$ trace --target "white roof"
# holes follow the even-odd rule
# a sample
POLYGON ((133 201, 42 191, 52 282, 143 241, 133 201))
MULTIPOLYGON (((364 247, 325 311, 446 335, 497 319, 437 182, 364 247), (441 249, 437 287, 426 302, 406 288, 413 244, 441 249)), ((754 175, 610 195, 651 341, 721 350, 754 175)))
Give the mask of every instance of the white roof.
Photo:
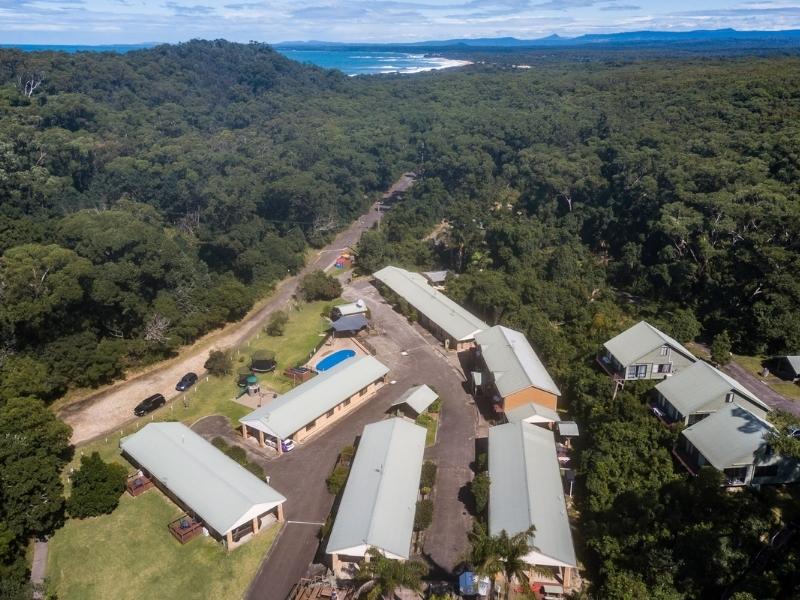
MULTIPOLYGON (((765 436, 773 430, 772 425, 733 403, 727 403, 723 408, 686 429, 682 433, 713 467, 719 470, 756 463, 765 444, 765 436)), ((759 464, 768 464, 771 460, 764 460, 759 464)))
POLYGON ((464 341, 473 339, 476 333, 490 326, 429 285, 421 275, 393 266, 388 266, 374 273, 375 278, 382 282, 450 336, 457 341, 464 341))
POLYGON ((697 361, 689 367, 659 383, 655 389, 685 417, 697 412, 711 412, 719 407, 717 403, 724 398, 727 392, 733 391, 765 411, 770 411, 768 406, 738 382, 723 372, 703 361, 697 361))
POLYGON ((282 439, 286 439, 371 383, 383 377, 390 369, 370 355, 348 360, 316 376, 269 403, 241 418, 240 422, 248 425, 282 439))
POLYGON ((530 423, 559 422, 560 418, 556 411, 547 407, 534 403, 529 403, 517 407, 506 412, 506 417, 509 422, 516 423, 523 421, 530 423))
POLYGON ((403 395, 392 403, 391 406, 397 406, 402 404, 406 404, 419 414, 423 413, 439 396, 429 387, 423 384, 409 388, 403 395))
POLYGON ((366 305, 363 300, 358 300, 357 302, 353 302, 336 306, 334 308, 339 312, 341 316, 345 316, 365 313, 367 309, 366 305))
POLYGON ((489 466, 490 488, 489 513, 489 534, 496 535, 504 530, 511 536, 527 530, 531 525, 535 526, 532 544, 534 548, 526 557, 526 561, 533 565, 576 566, 576 561, 569 520, 566 509, 554 435, 548 429, 527 423, 521 422, 491 427, 489 431, 489 466))
POLYGON ((363 556, 371 546, 389 558, 402 559, 409 557, 427 430, 404 418, 392 418, 365 426, 362 434, 331 532, 326 550, 327 554, 341 554, 353 556, 363 556))
POLYGON ((122 439, 120 443, 121 449, 162 484, 189 509, 195 513, 211 528, 222 535, 285 502, 286 498, 212 445, 185 425, 178 422, 157 422, 148 424, 138 432, 122 439))
POLYGON ((644 321, 640 322, 621 333, 605 343, 605 348, 618 360, 621 365, 626 366, 635 363, 638 359, 666 344, 693 361, 697 360, 684 346, 671 337, 644 321))
POLYGON ((478 333, 475 338, 488 369, 492 372, 495 384, 499 393, 504 398, 516 392, 532 387, 560 396, 560 391, 525 336, 521 332, 501 326, 495 326, 478 333))

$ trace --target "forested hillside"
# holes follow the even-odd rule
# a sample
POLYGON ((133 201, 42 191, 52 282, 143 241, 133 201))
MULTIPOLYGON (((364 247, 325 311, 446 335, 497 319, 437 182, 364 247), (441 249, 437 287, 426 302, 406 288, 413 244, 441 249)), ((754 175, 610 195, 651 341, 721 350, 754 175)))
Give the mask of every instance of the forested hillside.
POLYGON ((347 104, 346 76, 300 65, 259 44, 239 45, 222 42, 196 42, 121 55, 0 52, 0 370, 0 396, 35 395, 50 401, 71 386, 95 386, 120 376, 125 367, 161 358, 213 328, 243 316, 259 293, 301 264, 307 244, 320 244, 366 208, 366 194, 385 187, 403 166, 404 153, 397 142, 382 133, 378 116, 364 117, 347 104))
POLYGON ((363 210, 374 193, 408 168, 421 175, 412 191, 359 246, 360 267, 368 272, 391 262, 414 268, 444 266, 461 275, 448 285, 449 293, 491 322, 503 322, 525 332, 559 383, 583 433, 578 451, 581 554, 596 598, 719 598, 723 592, 747 591, 759 598, 790 598, 797 589, 797 543, 743 579, 748 563, 780 525, 799 517, 791 501, 771 491, 724 495, 713 477, 690 480, 674 469, 669 452, 674 436, 647 414, 641 390, 629 389, 612 402, 609 382, 591 363, 599 345, 635 319, 645 317, 683 341, 728 333, 736 349, 747 352, 800 352, 800 197, 800 61, 794 58, 633 60, 622 53, 591 62, 554 55, 525 71, 488 62, 459 71, 359 79, 292 63, 263 45, 193 42, 121 55, 0 52, 0 424, 6 433, 22 422, 49 432, 56 457, 32 446, 0 444, 0 465, 28 465, 5 477, 0 493, 0 558, 7 572, 21 573, 24 540, 55 528, 63 502, 59 478, 68 435, 37 400, 51 401, 73 386, 94 386, 119 377, 127 367, 163 357, 212 328, 239 317, 285 273, 298 268, 309 245, 319 245, 363 210), (14 507, 28 503, 37 510, 24 517, 14 507))

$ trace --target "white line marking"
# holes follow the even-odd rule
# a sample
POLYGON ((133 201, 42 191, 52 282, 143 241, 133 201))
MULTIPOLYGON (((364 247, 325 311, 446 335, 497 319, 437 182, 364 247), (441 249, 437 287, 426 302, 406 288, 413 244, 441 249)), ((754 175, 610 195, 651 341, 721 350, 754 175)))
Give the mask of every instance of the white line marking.
POLYGON ((320 522, 316 522, 296 521, 290 520, 285 522, 288 524, 296 524, 307 525, 322 526, 325 524, 320 522))

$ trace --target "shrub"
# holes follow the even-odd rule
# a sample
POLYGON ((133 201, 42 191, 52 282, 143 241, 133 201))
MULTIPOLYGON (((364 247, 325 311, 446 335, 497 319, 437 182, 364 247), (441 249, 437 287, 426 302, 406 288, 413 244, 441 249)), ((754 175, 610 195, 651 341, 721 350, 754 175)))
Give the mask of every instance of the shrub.
POLYGON ((327 490, 333 495, 338 495, 344 486, 350 469, 342 465, 337 465, 326 480, 327 490))
POLYGON ((83 518, 111 513, 118 506, 119 499, 125 488, 127 469, 122 465, 115 463, 107 463, 102 460, 98 452, 94 452, 89 456, 82 456, 80 469, 72 477, 72 493, 67 502, 67 510, 72 517, 83 518))
POLYGON ((211 442, 213 446, 222 451, 226 451, 229 447, 229 445, 224 438, 218 436, 214 438, 211 442))
POLYGON ((727 331, 723 331, 723 332, 715 336, 710 347, 712 361, 719 365, 724 365, 730 362, 732 344, 731 339, 727 331))
POLYGON ((482 452, 477 455, 476 463, 477 471, 482 472, 486 471, 488 467, 488 455, 486 452, 482 452))
POLYGON ((224 450, 225 454, 235 461, 244 466, 247 462, 246 451, 242 448, 238 446, 233 446, 224 450))
POLYGON ((204 366, 213 376, 221 377, 229 374, 232 372, 233 362, 230 350, 212 350, 209 354, 209 356, 204 366))
POLYGON ((437 465, 430 461, 425 461, 422 466, 420 482, 420 487, 433 488, 436 479, 437 465))
POLYGON ((343 448, 340 453, 340 458, 344 461, 350 462, 355 454, 355 449, 353 445, 348 445, 343 448))
POLYGON ((422 531, 426 529, 431 525, 433 516, 433 502, 429 499, 417 501, 414 522, 414 531, 422 531))
POLYGON ((441 400, 442 399, 438 398, 429 406, 428 410, 430 413, 434 413, 438 414, 441 410, 441 400))
POLYGON ((316 270, 305 276, 300 283, 299 290, 301 294, 306 301, 324 300, 332 300, 340 296, 342 289, 340 282, 335 278, 327 274, 320 270, 316 270))
POLYGON ((268 335, 276 337, 284 334, 286 323, 287 325, 289 319, 288 314, 284 311, 276 311, 271 316, 265 330, 268 335))
POLYGON ((265 472, 261 466, 255 463, 250 462, 246 462, 243 466, 250 472, 263 481, 265 477, 265 472))
POLYGON ((490 479, 488 473, 482 472, 477 474, 471 483, 470 488, 475 504, 475 509, 477 514, 482 514, 485 510, 489 501, 490 479))
POLYGON ((418 415, 416 419, 416 423, 421 426, 427 429, 434 421, 432 417, 427 414, 423 413, 418 415))

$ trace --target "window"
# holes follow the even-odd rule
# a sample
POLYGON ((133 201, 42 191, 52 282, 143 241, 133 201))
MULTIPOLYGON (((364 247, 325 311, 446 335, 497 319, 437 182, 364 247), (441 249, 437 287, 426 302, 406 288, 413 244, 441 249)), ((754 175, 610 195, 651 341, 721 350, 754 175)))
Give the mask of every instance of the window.
POLYGON ((671 372, 671 367, 672 367, 671 363, 667 363, 665 364, 661 364, 657 365, 657 372, 660 374, 667 374, 671 372))
POLYGON ((364 389, 360 390, 359 395, 363 397, 366 393, 367 392, 367 388, 362 388, 364 389))
POLYGON ((662 346, 660 350, 660 355, 663 356, 669 356, 670 352, 670 348, 669 347, 665 345, 666 346, 662 346))
POLYGON ((331 409, 326 413, 326 417, 328 418, 333 417, 335 409, 331 409))
POLYGON ((772 464, 774 465, 762 466, 755 467, 754 478, 764 478, 766 477, 773 478, 778 476, 778 464, 772 464))
POLYGON ((316 426, 316 420, 314 420, 310 422, 305 428, 306 431, 310 431, 312 429, 316 426))
POLYGON ((646 378, 647 374, 647 365, 643 364, 641 365, 633 365, 628 367, 627 374, 627 379, 641 379, 646 378))
POLYGON ((350 403, 351 401, 350 397, 343 402, 343 406, 347 407, 350 403))
POLYGON ((732 392, 728 392, 727 394, 726 392, 725 402, 728 403, 732 403, 734 399, 734 393, 732 392))

